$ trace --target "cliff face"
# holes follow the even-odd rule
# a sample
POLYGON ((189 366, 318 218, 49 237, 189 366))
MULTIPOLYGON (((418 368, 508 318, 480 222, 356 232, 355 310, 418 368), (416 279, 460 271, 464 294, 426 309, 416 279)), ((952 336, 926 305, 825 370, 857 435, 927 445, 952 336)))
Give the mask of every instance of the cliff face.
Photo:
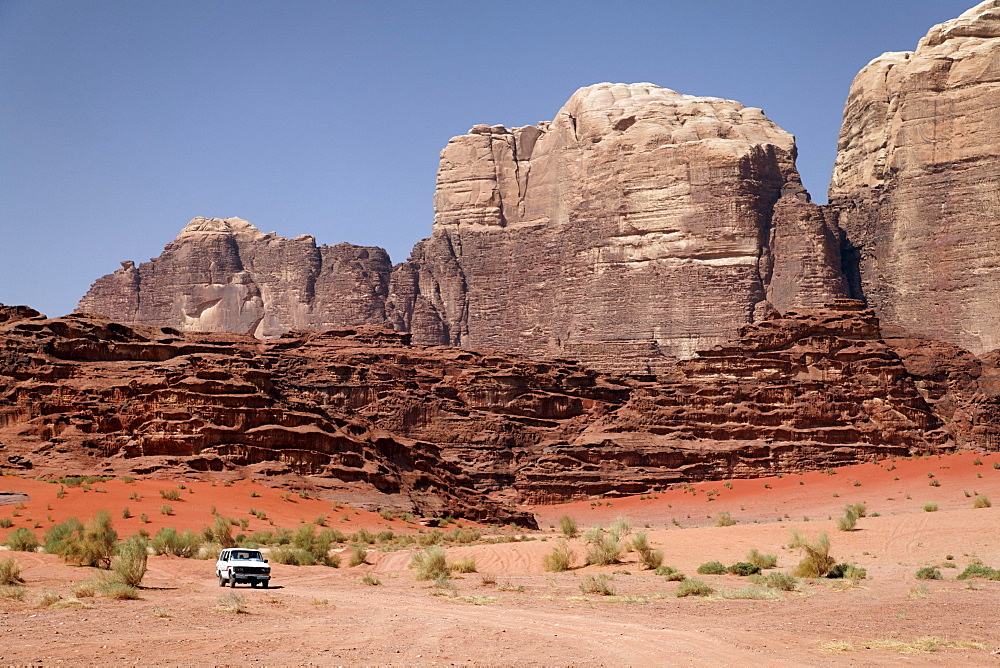
POLYGON ((913 372, 881 337, 876 317, 857 302, 843 301, 828 309, 790 313, 744 328, 738 341, 703 352, 681 364, 678 381, 603 376, 572 361, 534 361, 519 356, 411 344, 408 335, 372 328, 293 333, 266 341, 235 334, 185 334, 168 328, 130 327, 92 316, 76 315, 51 320, 26 311, 0 327, 0 466, 44 473, 235 475, 293 482, 307 475, 312 483, 428 514, 448 513, 483 519, 528 521, 504 505, 512 501, 547 501, 605 493, 644 493, 671 483, 735 476, 750 477, 950 448, 959 440, 996 447, 993 404, 980 398, 981 411, 970 403, 985 390, 969 369, 982 364, 974 358, 937 367, 914 357, 913 372), (940 407, 962 433, 945 432, 935 409, 940 407), (981 430, 975 433, 959 415, 976 416, 981 430))
POLYGON ((687 96, 649 84, 601 84, 578 90, 551 123, 508 130, 502 126, 475 126, 469 134, 452 139, 440 156, 433 236, 420 244, 390 289, 390 310, 399 313, 393 324, 413 331, 415 341, 507 350, 534 355, 561 355, 587 360, 604 370, 663 371, 674 358, 688 358, 697 350, 729 339, 741 327, 779 309, 821 305, 847 293, 840 271, 839 238, 818 207, 809 204, 794 166, 794 138, 770 122, 761 111, 728 100, 687 96), (419 313, 420 323, 405 320, 410 308, 419 313))
POLYGON ((79 303, 78 311, 96 313, 124 322, 173 327, 184 331, 235 332, 270 338, 294 328, 322 328, 385 323, 384 299, 387 293, 391 264, 384 249, 343 244, 317 247, 313 237, 304 235, 291 240, 263 232, 240 218, 218 219, 194 218, 158 257, 136 268, 132 262, 123 262, 122 269, 98 279, 79 303))
POLYGON ((173 327, 187 331, 234 331, 269 337, 292 329, 384 324, 413 334, 414 342, 497 349, 539 356, 561 355, 585 360, 602 370, 663 373, 699 349, 727 340, 742 326, 782 309, 821 305, 847 293, 840 267, 838 232, 808 200, 795 169, 794 139, 756 110, 728 100, 687 96, 649 84, 601 84, 578 90, 551 123, 515 129, 481 126, 451 141, 441 154, 432 237, 416 245, 410 259, 391 271, 384 251, 347 245, 317 248, 311 236, 289 240, 264 234, 242 219, 194 219, 157 259, 136 268, 131 263, 96 282, 78 309, 130 322, 173 327))
POLYGON ((995 155, 1000 141, 1000 1, 990 0, 930 30, 913 52, 888 53, 874 60, 856 76, 846 105, 837 161, 830 189, 830 201, 859 264, 853 290, 866 298, 886 323, 965 347, 978 354, 1000 347, 1000 274, 997 270, 1000 247, 1000 163, 995 155))

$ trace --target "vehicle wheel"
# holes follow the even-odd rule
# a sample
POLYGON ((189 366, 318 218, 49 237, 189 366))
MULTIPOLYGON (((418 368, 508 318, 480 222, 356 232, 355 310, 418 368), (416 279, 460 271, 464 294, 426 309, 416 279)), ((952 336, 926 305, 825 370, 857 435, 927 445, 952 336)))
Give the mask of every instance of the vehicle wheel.
POLYGON ((262 582, 262 587, 266 589, 269 587, 269 581, 266 581, 266 580, 262 582))
POLYGON ((226 584, 227 580, 220 573, 219 578, 219 586, 223 588, 226 584))
POLYGON ((258 584, 258 582, 257 581, 253 581, 250 583, 252 588, 256 588, 258 584))
POLYGON ((231 588, 235 588, 236 582, 236 580, 234 576, 230 576, 229 581, 229 587, 231 588))

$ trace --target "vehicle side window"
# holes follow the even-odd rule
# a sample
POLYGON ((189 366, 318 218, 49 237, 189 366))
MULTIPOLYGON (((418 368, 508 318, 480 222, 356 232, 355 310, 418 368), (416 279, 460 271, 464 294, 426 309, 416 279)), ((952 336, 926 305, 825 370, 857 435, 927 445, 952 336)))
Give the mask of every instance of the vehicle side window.
POLYGON ((221 552, 220 559, 222 561, 228 561, 228 554, 227 552, 223 552, 222 554, 221 552))

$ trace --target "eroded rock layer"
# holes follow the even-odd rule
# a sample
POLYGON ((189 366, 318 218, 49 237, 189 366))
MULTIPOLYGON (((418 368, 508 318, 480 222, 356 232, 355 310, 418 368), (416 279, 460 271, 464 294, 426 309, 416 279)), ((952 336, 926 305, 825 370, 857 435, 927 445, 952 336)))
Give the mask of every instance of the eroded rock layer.
POLYGON ((884 322, 967 348, 977 355, 1000 346, 1000 209, 1000 160, 996 160, 1000 136, 1000 1, 988 0, 955 19, 933 27, 913 52, 887 53, 871 62, 855 78, 845 109, 837 160, 830 190, 831 207, 836 210, 860 270, 854 278, 854 293, 864 296, 884 322))
POLYGON ((136 267, 133 262, 123 262, 121 269, 98 279, 79 303, 78 311, 99 314, 121 322, 173 327, 185 331, 248 333, 260 337, 275 337, 293 328, 325 328, 373 324, 382 325, 385 321, 384 305, 391 267, 388 255, 383 249, 342 244, 317 246, 313 237, 305 235, 290 239, 264 233, 240 218, 218 219, 194 218, 158 257, 136 267))
MULTIPOLYGON (((917 385, 900 356, 881 338, 876 317, 857 302, 844 301, 829 309, 788 313, 745 328, 739 341, 710 349, 681 364, 677 381, 601 375, 578 363, 411 344, 407 335, 378 328, 292 333, 267 341, 231 334, 186 334, 167 328, 130 327, 83 314, 51 319, 25 312, 22 319, 0 324, 0 464, 44 471, 148 475, 198 472, 276 478, 305 476, 324 485, 391 495, 424 514, 443 512, 490 519, 520 519, 496 502, 553 500, 604 493, 642 493, 673 483, 726 477, 765 475, 954 447, 957 437, 944 429, 930 407, 947 405, 917 385)), ((914 367, 928 388, 936 373, 914 367)))
POLYGON ((388 309, 395 327, 414 332, 414 341, 506 350, 533 355, 564 355, 589 361, 603 370, 664 371, 673 358, 689 358, 695 351, 729 339, 743 326, 778 310, 824 304, 847 294, 840 267, 839 238, 819 208, 809 203, 794 166, 795 140, 757 110, 729 100, 689 96, 649 84, 600 84, 578 90, 551 122, 530 127, 476 126, 466 135, 453 138, 442 152, 438 175, 433 236, 416 246, 409 265, 393 276, 388 309))

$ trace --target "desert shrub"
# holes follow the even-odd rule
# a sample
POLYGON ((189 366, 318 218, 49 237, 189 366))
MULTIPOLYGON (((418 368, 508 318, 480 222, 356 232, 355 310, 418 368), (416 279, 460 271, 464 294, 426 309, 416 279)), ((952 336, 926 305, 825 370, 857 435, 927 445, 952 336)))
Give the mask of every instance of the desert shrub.
POLYGON ((455 560, 450 566, 451 571, 455 573, 473 573, 477 572, 475 556, 470 555, 469 556, 455 560))
POLYGON ((74 518, 52 528, 45 536, 45 546, 47 552, 58 554, 65 562, 88 566, 98 566, 104 568, 110 568, 113 555, 117 546, 118 536, 112 525, 110 514, 104 510, 100 511, 84 525, 74 518))
POLYGON ((795 590, 797 583, 796 578, 788 574, 777 572, 773 572, 766 575, 760 574, 752 575, 747 579, 754 584, 784 591, 791 591, 795 590))
POLYGON ((220 555, 222 548, 217 545, 209 543, 211 544, 204 545, 199 551, 196 558, 201 560, 216 561, 220 555))
POLYGON ((586 560, 587 564, 600 565, 618 564, 620 560, 622 547, 615 533, 606 533, 598 526, 596 532, 590 529, 585 536, 589 544, 586 560))
POLYGON ((567 515, 563 515, 559 520, 560 531, 568 538, 575 538, 579 533, 576 521, 567 515))
POLYGON ((418 542, 420 546, 425 547, 444 544, 446 541, 444 532, 437 529, 433 529, 419 537, 418 542))
POLYGON ((167 516, 173 516, 173 509, 169 504, 165 504, 160 507, 160 514, 167 516))
POLYGON ((922 510, 926 512, 935 512, 939 510, 939 505, 935 502, 927 502, 922 505, 922 510))
POLYGON ((44 590, 38 594, 37 605, 40 607, 49 607, 62 599, 62 597, 56 592, 52 590, 44 590))
POLYGON ((216 543, 222 548, 228 548, 236 546, 236 541, 232 533, 232 521, 216 513, 212 526, 203 528, 202 533, 204 537, 207 541, 216 543))
MULTIPOLYGON (((314 525, 309 524, 299 528, 292 537, 291 544, 295 549, 308 553, 312 558, 312 562, 327 565, 332 565, 329 555, 329 551, 333 541, 332 533, 325 531, 316 533, 314 525)), ((367 554, 362 547, 357 546, 363 559, 367 554)), ((353 559, 356 552, 352 552, 353 559)))
POLYGON ((632 549, 638 554, 640 562, 643 568, 647 570, 654 570, 661 565, 664 557, 663 552, 658 550, 653 550, 648 543, 646 532, 639 532, 633 537, 632 544, 632 549))
POLYGON ((686 575, 682 573, 672 566, 661 566, 656 568, 654 572, 657 575, 664 576, 666 581, 683 581, 686 579, 686 575))
POLYGON ((370 573, 366 573, 360 580, 360 583, 371 586, 377 586, 381 585, 380 579, 374 576, 370 573))
POLYGON ((352 545, 349 549, 349 555, 348 566, 353 567, 366 563, 367 555, 367 551, 362 545, 352 545))
POLYGON ((438 546, 431 546, 421 552, 415 553, 411 559, 409 566, 415 571, 415 578, 418 580, 435 580, 441 577, 448 578, 450 574, 446 561, 446 554, 444 549, 438 546))
POLYGON ((316 561, 312 554, 305 550, 285 545, 275 547, 271 550, 270 557, 279 564, 300 566, 307 565, 315 565, 316 561))
POLYGON ((862 518, 867 516, 867 507, 865 503, 857 503, 846 505, 844 509, 846 515, 852 515, 857 518, 862 518))
POLYGON ((757 566, 761 569, 766 569, 775 568, 777 564, 777 554, 766 554, 759 552, 755 547, 747 553, 745 560, 748 562, 757 566))
POLYGON ((162 499, 172 501, 178 501, 180 498, 180 494, 179 490, 175 489, 169 490, 159 490, 159 493, 162 499))
POLYGON ((590 575, 579 585, 582 593, 587 594, 596 594, 604 596, 613 596, 615 591, 609 580, 608 576, 604 575, 596 576, 590 575))
POLYGON ((756 586, 749 586, 734 591, 730 590, 722 591, 719 595, 720 598, 727 599, 740 599, 759 600, 780 598, 780 594, 775 589, 756 586))
POLYGON ((741 576, 747 576, 757 574, 761 571, 760 567, 748 562, 738 562, 733 564, 726 569, 729 574, 741 576))
POLYGON ((939 580, 943 579, 940 571, 932 567, 924 567, 917 570, 915 576, 919 580, 939 580))
POLYGON ((973 579, 1000 580, 1000 571, 994 569, 984 565, 981 561, 973 560, 957 578, 959 580, 973 579))
POLYGON ((396 518, 396 515, 394 511, 390 509, 383 508, 378 511, 381 518, 387 520, 392 520, 396 518))
POLYGON ((609 528, 610 535, 614 537, 616 543, 620 541, 628 535, 631 531, 630 518, 623 516, 618 516, 609 528))
POLYGON ((78 583, 71 587, 71 592, 74 597, 79 598, 87 598, 95 596, 97 592, 96 585, 93 580, 90 580, 78 583))
POLYGON ((96 591, 103 597, 116 600, 134 600, 140 598, 138 589, 134 586, 126 582, 117 574, 100 576, 95 583, 96 591))
POLYGON ((726 511, 718 513, 715 519, 715 527, 721 527, 732 526, 736 524, 736 521, 732 519, 730 513, 726 511))
POLYGON ((553 572, 563 572, 569 569, 573 558, 574 554, 567 541, 563 539, 555 546, 551 552, 543 557, 543 566, 545 570, 553 572))
POLYGON ((377 539, 376 535, 364 528, 360 528, 357 532, 350 537, 351 542, 356 543, 374 544, 377 539))
POLYGON ((972 506, 974 509, 987 508, 991 507, 991 502, 988 497, 982 495, 978 495, 974 498, 972 506))
POLYGON ((719 575, 726 574, 727 570, 725 566, 720 562, 714 561, 704 563, 697 568, 697 573, 705 575, 719 575))
POLYGON ((821 534, 815 542, 809 542, 800 532, 792 530, 789 548, 802 550, 803 558, 793 571, 793 575, 800 577, 820 577, 827 574, 836 562, 829 554, 830 544, 827 534, 821 534))
POLYGON ((838 530, 845 531, 853 531, 856 527, 857 517, 850 514, 848 514, 843 517, 837 519, 837 526, 838 530))
POLYGON ((0 585, 0 599, 20 601, 24 600, 27 591, 25 587, 17 586, 0 585))
POLYGON ((165 527, 154 536, 151 542, 151 547, 156 555, 169 554, 186 558, 193 558, 197 556, 203 543, 201 537, 189 528, 180 534, 173 527, 165 527))
POLYGON ((40 544, 34 532, 26 528, 22 527, 11 531, 4 543, 11 551, 34 552, 40 544))
POLYGON ((702 597, 711 595, 715 590, 705 582, 697 579, 691 579, 680 582, 676 594, 677 597, 697 596, 702 597))
POLYGON ((23 584, 24 581, 21 575, 21 570, 18 564, 13 558, 8 558, 0 562, 0 586, 10 586, 23 584))
POLYGON ((0 528, 9 528, 13 526, 13 519, 5 517, 0 519, 0 528))
POLYGON ((246 600, 242 595, 231 592, 218 598, 216 609, 229 614, 247 614, 246 600))
POLYGON ((121 517, 124 519, 128 519, 132 517, 132 514, 129 507, 125 506, 122 510, 121 513, 121 517))
POLYGON ((148 542, 143 536, 135 535, 117 546, 117 553, 113 563, 113 570, 121 579, 124 584, 133 587, 139 587, 147 569, 148 549, 148 542))

